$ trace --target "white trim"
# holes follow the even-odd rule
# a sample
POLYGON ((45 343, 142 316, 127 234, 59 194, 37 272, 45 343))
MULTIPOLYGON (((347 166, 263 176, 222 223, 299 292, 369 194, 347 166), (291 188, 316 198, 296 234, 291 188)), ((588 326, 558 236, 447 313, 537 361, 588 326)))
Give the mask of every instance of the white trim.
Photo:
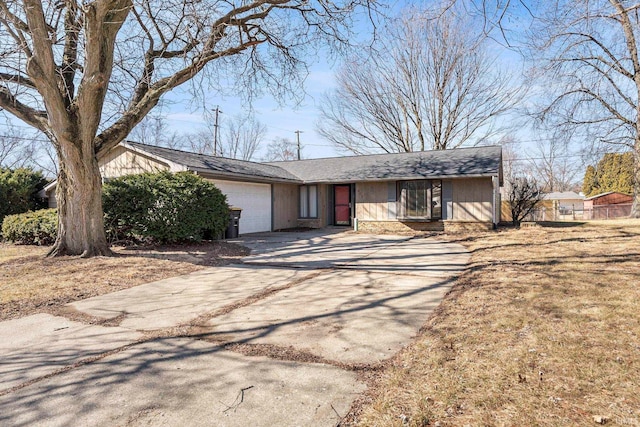
POLYGON ((41 191, 47 192, 52 188, 54 188, 57 184, 57 179, 55 179, 44 187, 43 188, 41 191))
POLYGON ((165 163, 169 166, 170 172, 177 172, 188 171, 188 167, 182 164, 176 163, 161 156, 156 155, 137 147, 130 145, 127 141, 122 141, 119 145, 136 153, 144 155, 158 161, 165 163))
POLYGON ((498 176, 492 176, 492 219, 492 223, 496 226, 498 225, 501 207, 500 192, 500 180, 498 176))

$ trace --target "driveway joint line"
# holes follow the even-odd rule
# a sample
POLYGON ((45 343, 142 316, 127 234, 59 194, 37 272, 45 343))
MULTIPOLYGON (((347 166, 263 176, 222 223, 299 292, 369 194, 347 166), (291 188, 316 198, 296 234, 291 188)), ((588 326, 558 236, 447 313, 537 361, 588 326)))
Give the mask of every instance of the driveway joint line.
MULTIPOLYGON (((412 277, 419 277, 423 279, 424 275, 408 271, 388 269, 374 270, 370 268, 351 264, 338 264, 327 266, 321 268, 315 267, 309 267, 297 265, 288 265, 280 263, 259 262, 251 261, 243 264, 251 266, 268 267, 286 269, 291 269, 311 271, 316 271, 321 270, 326 272, 339 271, 355 271, 379 274, 396 275, 412 277)), ((461 265, 456 270, 451 270, 450 274, 457 274, 466 269, 466 265, 461 265)))
POLYGON ((27 381, 6 389, 0 390, 0 397, 10 394, 37 383, 54 377, 101 360, 109 356, 116 354, 133 347, 150 341, 150 339, 140 339, 135 341, 95 355, 81 359, 69 365, 67 365, 47 374, 33 378, 27 381))
POLYGON ((317 277, 326 272, 326 269, 315 269, 313 272, 302 277, 290 281, 283 285, 268 287, 238 301, 233 302, 211 312, 202 314, 191 320, 178 326, 188 327, 199 326, 196 324, 227 314, 240 308, 248 306, 280 292, 302 284, 309 280, 317 277))
MULTIPOLYGON (((158 339, 177 338, 189 338, 214 343, 216 341, 203 339, 199 333, 194 333, 192 330, 198 327, 198 323, 202 323, 206 321, 229 313, 237 309, 253 304, 279 292, 301 284, 324 273, 327 269, 316 269, 314 273, 308 274, 298 279, 291 281, 284 285, 275 287, 268 287, 242 300, 234 302, 212 312, 201 315, 187 322, 171 327, 152 330, 137 330, 145 335, 144 337, 133 342, 78 361, 42 376, 37 377, 7 389, 0 390, 0 397, 14 392, 39 382, 65 373, 100 360, 138 345, 158 339)), ((106 319, 98 324, 107 327, 117 326, 109 323, 114 319, 106 319)), ((91 323, 73 318, 72 320, 82 324, 96 325, 96 323, 91 323)), ((118 317, 119 323, 124 319, 124 313, 118 317)), ((62 310, 58 317, 67 318, 62 310)), ((219 345, 225 345, 224 341, 218 341, 219 345)), ((87 319, 95 317, 87 315, 87 319)))

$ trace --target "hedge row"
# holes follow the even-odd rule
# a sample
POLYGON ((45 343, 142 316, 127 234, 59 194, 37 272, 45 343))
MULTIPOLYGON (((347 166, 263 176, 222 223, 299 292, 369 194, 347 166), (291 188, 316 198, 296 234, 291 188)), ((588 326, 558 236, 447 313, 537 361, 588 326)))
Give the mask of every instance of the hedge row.
POLYGON ((189 172, 172 173, 161 172, 125 176, 111 180, 103 186, 103 201, 105 216, 105 226, 110 240, 150 240, 157 242, 199 241, 206 237, 216 237, 226 229, 229 219, 229 210, 225 195, 213 184, 189 172))
POLYGON ((57 209, 44 209, 36 211, 5 216, 2 225, 2 234, 4 239, 19 244, 42 245, 50 245, 54 243, 57 232, 57 209))
MULTIPOLYGON (((222 234, 228 225, 229 211, 225 195, 211 183, 191 173, 186 172, 176 173, 162 172, 126 176, 109 181, 103 187, 103 202, 105 218, 105 230, 110 240, 148 241, 160 243, 168 243, 184 241, 199 241, 205 238, 214 238, 222 234)), ((22 244, 48 245, 55 241, 57 229, 57 210, 49 209, 8 216, 2 224, 2 232, 4 239, 22 244)))
POLYGON ((5 216, 22 213, 35 210, 46 207, 38 197, 38 193, 47 183, 41 172, 33 170, 29 168, 21 168, 13 169, 0 167, 0 225, 5 216))

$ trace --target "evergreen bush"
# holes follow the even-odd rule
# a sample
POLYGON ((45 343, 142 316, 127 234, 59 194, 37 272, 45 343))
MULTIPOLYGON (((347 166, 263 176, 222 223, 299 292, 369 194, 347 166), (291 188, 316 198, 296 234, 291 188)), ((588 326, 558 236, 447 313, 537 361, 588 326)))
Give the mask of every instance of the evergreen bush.
POLYGON ((229 219, 229 210, 225 195, 211 183, 190 172, 171 173, 167 172, 160 172, 124 176, 108 181, 103 187, 103 203, 105 215, 105 226, 108 236, 113 240, 149 240, 160 243, 170 243, 182 241, 200 241, 206 236, 218 236, 226 229, 229 219))
POLYGON ((26 168, 8 169, 10 168, 0 168, 0 224, 6 215, 17 214, 35 210, 46 207, 38 197, 38 192, 46 185, 46 181, 41 172, 26 168))
POLYGON ((2 234, 4 239, 18 244, 43 245, 51 245, 56 241, 58 218, 56 209, 43 209, 37 211, 18 214, 6 215, 2 223, 2 234))

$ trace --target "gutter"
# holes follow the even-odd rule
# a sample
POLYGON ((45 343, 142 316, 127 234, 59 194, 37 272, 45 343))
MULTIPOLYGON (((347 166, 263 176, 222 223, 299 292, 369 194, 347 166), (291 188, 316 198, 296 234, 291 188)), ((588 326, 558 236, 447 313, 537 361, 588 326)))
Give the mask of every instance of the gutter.
POLYGON ((262 177, 254 175, 248 175, 232 173, 218 173, 200 168, 194 168, 188 167, 187 170, 194 172, 199 175, 211 179, 218 179, 236 181, 260 183, 274 183, 297 184, 303 184, 303 181, 283 178, 262 177))
POLYGON ((438 179, 442 180, 451 179, 478 178, 493 178, 496 176, 493 172, 489 174, 474 174, 452 175, 406 176, 360 179, 338 179, 304 180, 300 181, 300 183, 307 184, 316 184, 350 183, 384 182, 415 180, 419 180, 426 179, 431 180, 438 179))

